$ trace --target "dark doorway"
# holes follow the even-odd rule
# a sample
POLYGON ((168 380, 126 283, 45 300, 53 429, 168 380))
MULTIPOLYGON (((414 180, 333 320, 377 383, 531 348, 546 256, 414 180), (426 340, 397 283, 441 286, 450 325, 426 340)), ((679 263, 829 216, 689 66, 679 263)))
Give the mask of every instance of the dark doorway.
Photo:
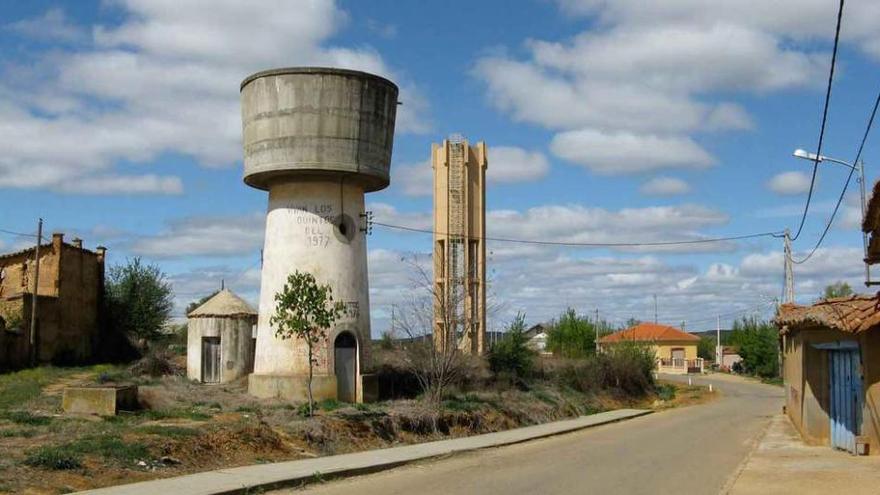
POLYGON ((220 383, 221 364, 220 337, 204 337, 202 341, 202 381, 205 383, 220 383))
POLYGON ((334 371, 337 382, 337 397, 339 401, 348 402, 356 402, 357 344, 356 338, 349 332, 342 332, 336 338, 334 343, 335 359, 334 371))

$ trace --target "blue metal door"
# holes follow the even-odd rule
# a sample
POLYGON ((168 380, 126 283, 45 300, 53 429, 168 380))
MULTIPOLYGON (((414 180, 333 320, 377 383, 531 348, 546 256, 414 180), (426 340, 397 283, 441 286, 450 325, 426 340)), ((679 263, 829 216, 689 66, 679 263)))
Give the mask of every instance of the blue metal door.
POLYGON ((862 405, 862 388, 859 361, 859 353, 857 349, 829 350, 831 446, 856 454, 856 437, 860 432, 862 405))

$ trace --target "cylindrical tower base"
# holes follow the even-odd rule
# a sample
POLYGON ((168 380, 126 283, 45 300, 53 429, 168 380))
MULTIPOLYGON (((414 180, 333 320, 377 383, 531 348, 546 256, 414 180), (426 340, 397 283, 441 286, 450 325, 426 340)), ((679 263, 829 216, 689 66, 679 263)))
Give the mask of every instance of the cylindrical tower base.
POLYGON ((264 248, 254 373, 249 380, 249 393, 261 397, 281 397, 293 400, 305 400, 309 368, 307 343, 300 338, 280 339, 268 322, 275 313, 275 295, 282 290, 289 274, 299 271, 313 274, 319 284, 329 284, 335 301, 342 301, 345 306, 344 313, 322 341, 315 346, 314 353, 317 362, 314 366, 313 392, 317 400, 325 398, 360 399, 364 396, 362 372, 369 360, 370 326, 366 244, 360 214, 364 212, 364 191, 362 185, 336 178, 321 180, 317 179, 274 184, 270 189, 264 248))

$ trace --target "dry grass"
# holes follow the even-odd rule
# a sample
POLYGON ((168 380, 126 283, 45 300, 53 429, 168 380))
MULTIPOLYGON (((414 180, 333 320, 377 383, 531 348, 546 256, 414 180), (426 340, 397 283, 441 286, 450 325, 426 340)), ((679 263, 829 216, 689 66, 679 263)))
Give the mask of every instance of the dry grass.
MULTIPOLYGON (((14 386, 18 373, 0 377, 0 416, 0 493, 59 493, 234 466, 335 454, 493 432, 622 407, 650 407, 656 396, 632 399, 609 393, 586 395, 548 381, 533 383, 528 390, 497 384, 485 390, 463 389, 451 392, 438 410, 417 399, 402 399, 364 405, 351 405, 328 401, 321 403, 315 417, 305 418, 297 405, 278 400, 260 400, 246 394, 246 381, 216 386, 198 385, 176 375, 155 379, 130 377, 126 368, 104 366, 92 368, 30 370, 23 373, 27 387, 14 386), (106 419, 63 416, 56 385, 99 381, 100 376, 139 381, 143 410, 106 419)), ((687 403, 700 391, 677 387, 675 400, 662 402, 658 408, 687 403)))

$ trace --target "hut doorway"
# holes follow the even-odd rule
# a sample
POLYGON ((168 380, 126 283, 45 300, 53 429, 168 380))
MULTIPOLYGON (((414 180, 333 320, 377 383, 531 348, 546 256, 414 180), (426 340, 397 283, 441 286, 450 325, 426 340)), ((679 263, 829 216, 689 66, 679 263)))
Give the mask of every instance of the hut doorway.
POLYGON ((349 332, 342 332, 336 338, 334 344, 334 355, 335 359, 334 370, 337 382, 337 397, 339 401, 348 402, 356 402, 357 344, 356 338, 349 332))
POLYGON ((220 383, 221 362, 220 341, 220 337, 204 337, 202 341, 202 381, 205 383, 220 383))

